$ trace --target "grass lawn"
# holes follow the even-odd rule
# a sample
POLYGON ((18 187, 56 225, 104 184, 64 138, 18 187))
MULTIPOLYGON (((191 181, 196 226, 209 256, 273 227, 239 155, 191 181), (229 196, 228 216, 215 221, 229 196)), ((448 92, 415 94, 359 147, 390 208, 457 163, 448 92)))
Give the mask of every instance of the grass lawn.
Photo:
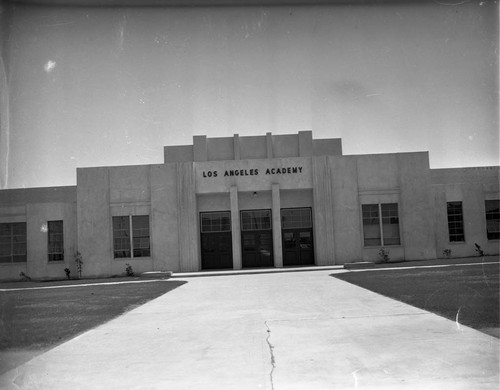
POLYGON ((499 337, 500 317, 499 312, 500 278, 500 264, 483 264, 470 266, 464 265, 453 267, 423 268, 363 271, 351 272, 331 275, 337 278, 370 290, 380 294, 434 313, 494 336, 499 337))
POLYGON ((106 280, 87 280, 44 283, 10 283, 0 284, 0 295, 0 374, 40 353, 110 320, 117 316, 172 290, 185 283, 181 281, 167 280, 150 281, 142 283, 102 284, 104 282, 116 282, 116 279, 106 280), (89 286, 14 290, 12 288, 25 288, 41 286, 64 286, 83 283, 97 283, 89 286))

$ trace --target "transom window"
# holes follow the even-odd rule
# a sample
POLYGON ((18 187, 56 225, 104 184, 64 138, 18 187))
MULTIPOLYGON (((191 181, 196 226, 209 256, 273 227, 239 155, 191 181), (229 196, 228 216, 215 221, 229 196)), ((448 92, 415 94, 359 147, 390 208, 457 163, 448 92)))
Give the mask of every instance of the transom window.
POLYGON ((231 231, 231 215, 229 211, 225 212, 205 212, 200 214, 201 222, 201 233, 218 232, 226 232, 231 231))
POLYGON ((19 222, 15 223, 0 223, 0 263, 18 263, 27 261, 27 251, 26 228, 26 222, 19 222))
POLYGON ((63 221, 48 221, 48 261, 64 261, 64 246, 63 221))
POLYGON ((485 200, 485 211, 487 231, 487 240, 496 240, 500 239, 500 200, 485 200))
POLYGON ((271 210, 250 210, 248 211, 241 211, 241 225, 242 229, 247 231, 252 230, 271 230, 271 210))
POLYGON ((464 230, 463 215, 462 206, 462 202, 447 202, 448 227, 449 233, 449 242, 465 242, 464 230))
POLYGON ((388 203, 386 204, 366 204, 362 205, 363 228, 364 236, 364 246, 381 246, 400 245, 399 219, 398 212, 398 203, 388 203))
POLYGON ((114 251, 114 258, 129 258, 150 257, 150 240, 149 217, 148 215, 141 215, 139 216, 119 216, 113 217, 113 229, 114 251))
POLYGON ((281 223, 283 229, 306 228, 312 228, 312 223, 311 208, 294 208, 292 209, 281 209, 281 223))

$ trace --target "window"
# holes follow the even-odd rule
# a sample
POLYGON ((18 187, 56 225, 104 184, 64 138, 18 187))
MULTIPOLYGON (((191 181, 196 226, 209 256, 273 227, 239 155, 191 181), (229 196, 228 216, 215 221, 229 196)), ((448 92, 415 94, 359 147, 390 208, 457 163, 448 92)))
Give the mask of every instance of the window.
POLYGON ((149 220, 149 215, 143 216, 119 216, 113 217, 113 229, 114 251, 114 258, 127 258, 150 257, 150 243, 149 220))
POLYGON ((364 243, 365 246, 381 246, 400 245, 399 221, 398 212, 398 203, 389 203, 387 204, 368 204, 362 205, 362 215, 363 221, 364 243))
POLYGON ((311 208, 296 208, 294 209, 281 209, 281 221, 283 229, 306 228, 312 228, 311 208))
POLYGON ((231 219, 230 212, 206 212, 201 214, 201 233, 222 232, 227 232, 231 231, 231 219))
POLYGON ((271 230, 271 210, 253 210, 251 211, 241 211, 242 230, 271 230))
POLYGON ((26 222, 20 222, 16 223, 0 223, 0 263, 18 263, 27 261, 26 226, 26 222))
POLYGON ((487 240, 496 240, 500 239, 500 200, 486 200, 485 203, 486 222, 487 230, 487 240))
POLYGON ((464 231, 463 217, 462 206, 462 202, 448 202, 447 205, 448 222, 449 240, 451 242, 465 242, 464 231))
POLYGON ((63 228, 63 221, 48 221, 48 261, 64 261, 64 251, 63 228))

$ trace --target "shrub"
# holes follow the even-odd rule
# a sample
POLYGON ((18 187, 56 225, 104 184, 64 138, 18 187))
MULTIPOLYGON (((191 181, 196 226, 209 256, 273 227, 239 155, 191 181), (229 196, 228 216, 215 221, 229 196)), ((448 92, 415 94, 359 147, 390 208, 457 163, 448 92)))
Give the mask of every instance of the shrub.
POLYGON ((478 256, 482 257, 483 255, 484 257, 484 252, 481 248, 476 242, 475 244, 476 249, 475 247, 475 249, 478 254, 478 256))
POLYGON ((451 249, 447 249, 443 250, 443 255, 448 258, 451 256, 451 251, 452 253, 451 249))
POLYGON ((126 266, 125 272, 126 270, 126 276, 130 276, 128 277, 134 276, 134 272, 132 267, 131 265, 127 263, 126 266))
POLYGON ((389 255, 389 251, 384 248, 381 248, 378 253, 379 257, 380 258, 382 263, 387 263, 390 259, 389 255))
POLYGON ((20 272, 19 276, 20 276, 22 281, 30 281, 32 280, 31 277, 30 277, 23 272, 20 272))
POLYGON ((64 271, 66 274, 66 276, 69 281, 70 278, 70 272, 71 272, 69 268, 65 268, 64 271))

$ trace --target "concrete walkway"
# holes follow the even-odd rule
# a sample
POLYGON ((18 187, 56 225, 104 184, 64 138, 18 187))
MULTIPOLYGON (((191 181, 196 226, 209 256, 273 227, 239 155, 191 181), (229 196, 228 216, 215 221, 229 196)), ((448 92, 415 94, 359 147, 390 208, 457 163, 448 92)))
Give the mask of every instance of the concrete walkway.
POLYGON ((0 389, 271 389, 275 390, 306 389, 499 389, 499 340, 441 317, 371 292, 331 277, 332 273, 342 270, 322 270, 310 272, 274 273, 184 278, 188 283, 130 312, 55 348, 0 377, 0 389))

